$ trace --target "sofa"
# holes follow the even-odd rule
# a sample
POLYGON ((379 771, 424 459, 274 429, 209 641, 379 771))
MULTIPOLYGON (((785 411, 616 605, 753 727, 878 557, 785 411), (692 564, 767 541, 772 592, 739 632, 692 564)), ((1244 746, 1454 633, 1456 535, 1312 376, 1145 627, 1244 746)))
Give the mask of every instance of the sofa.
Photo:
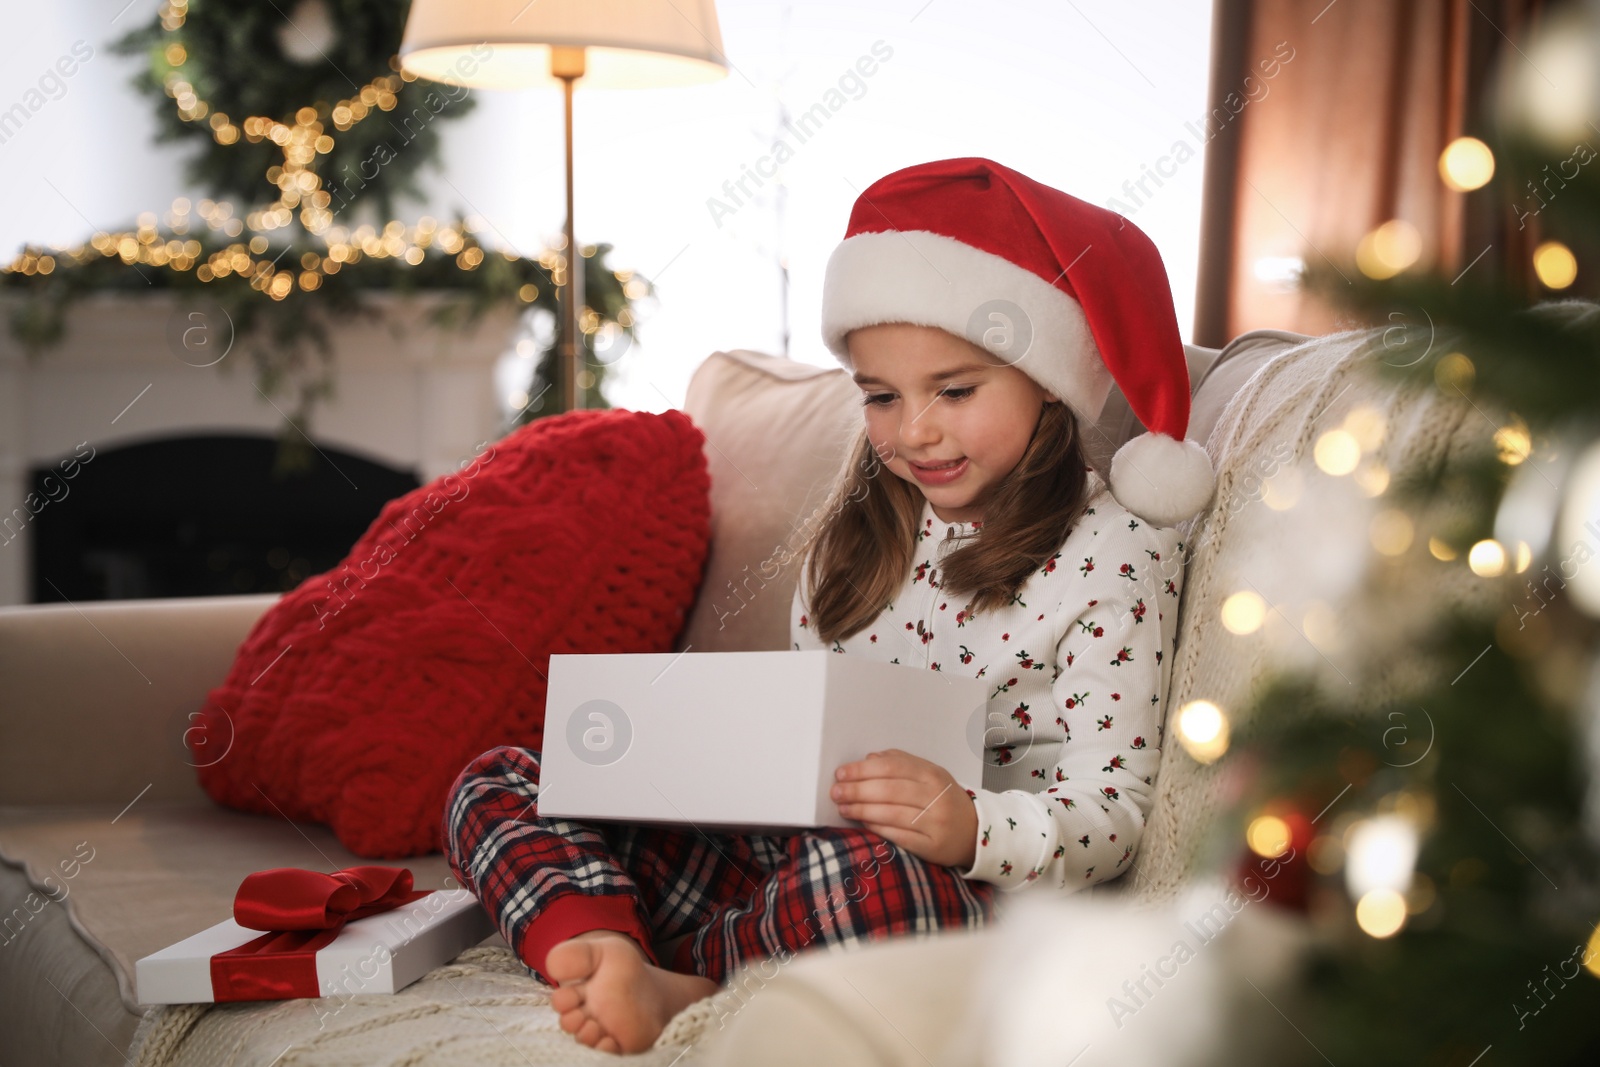
MULTIPOLYGON (((352 997, 336 1005, 304 1000, 221 1006, 141 1007, 132 984, 135 960, 229 916, 235 887, 251 871, 282 865, 332 870, 360 862, 324 827, 218 808, 199 790, 184 735, 209 689, 222 680, 245 633, 276 597, 267 595, 0 608, 0 937, 0 1064, 85 1067, 116 1064, 493 1063, 572 1064, 604 1061, 559 1028, 544 985, 516 960, 497 933, 395 996, 352 997)), ((795 566, 770 579, 762 566, 823 500, 860 403, 846 372, 750 351, 714 352, 696 369, 683 408, 703 431, 712 487, 712 539, 703 582, 675 650, 786 649, 795 566)), ((1260 665, 1256 651, 1216 642, 1212 623, 1233 557, 1260 549, 1231 542, 1226 528, 1259 492, 1260 455, 1283 442, 1305 455, 1317 424, 1360 402, 1384 404, 1377 386, 1354 387, 1371 331, 1317 338, 1260 329, 1216 349, 1187 347, 1194 401, 1189 436, 1207 446, 1219 477, 1213 506, 1190 524, 1191 553, 1168 709, 1198 695, 1241 707, 1260 665)), ((716 996, 684 1010, 640 1062, 816 1062, 800 1033, 828 1032, 832 1062, 933 1062, 884 1045, 883 1034, 911 1028, 851 1002, 866 987, 900 999, 932 1036, 904 1047, 944 1047, 990 944, 989 931, 902 938, 849 951, 804 953, 754 1001, 716 996)), ((1226 802, 1213 771, 1166 744, 1156 806, 1133 870, 1092 895, 1155 904, 1179 900, 1192 886, 1204 832, 1226 802)), ((1115 391, 1087 443, 1097 466, 1140 427, 1115 391)), ((437 854, 405 860, 419 889, 447 886, 445 858, 437 854)))

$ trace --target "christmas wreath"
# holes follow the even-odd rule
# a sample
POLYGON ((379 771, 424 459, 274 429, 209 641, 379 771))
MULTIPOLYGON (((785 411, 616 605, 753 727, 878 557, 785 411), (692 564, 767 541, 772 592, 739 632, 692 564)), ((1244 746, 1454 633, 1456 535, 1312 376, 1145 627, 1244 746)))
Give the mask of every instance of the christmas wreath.
POLYGON ((263 174, 284 194, 302 198, 311 191, 301 173, 315 175, 323 189, 368 198, 386 218, 399 194, 420 195, 414 179, 421 166, 437 159, 440 123, 469 113, 475 101, 464 87, 417 81, 399 69, 397 55, 410 2, 404 0, 299 0, 291 5, 271 2, 207 3, 202 0, 166 0, 153 20, 118 41, 116 51, 147 56, 148 66, 134 83, 155 105, 160 139, 193 142, 200 149, 190 162, 190 178, 219 195, 256 203, 264 197, 263 174))

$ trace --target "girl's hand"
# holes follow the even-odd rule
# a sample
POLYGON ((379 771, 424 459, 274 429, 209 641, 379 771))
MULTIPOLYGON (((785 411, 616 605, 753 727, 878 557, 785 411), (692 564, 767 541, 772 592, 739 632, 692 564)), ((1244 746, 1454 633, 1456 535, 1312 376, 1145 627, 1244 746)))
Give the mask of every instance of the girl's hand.
POLYGON ((978 818, 971 798, 943 767, 899 749, 887 749, 838 767, 830 794, 844 817, 861 822, 863 826, 926 861, 966 869, 974 862, 978 818))

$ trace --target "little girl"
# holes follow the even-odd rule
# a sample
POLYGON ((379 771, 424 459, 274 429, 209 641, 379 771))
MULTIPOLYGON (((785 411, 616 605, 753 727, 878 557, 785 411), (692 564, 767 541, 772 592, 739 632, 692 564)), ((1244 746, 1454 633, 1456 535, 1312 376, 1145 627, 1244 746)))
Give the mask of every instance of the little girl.
POLYGON ((1153 243, 1128 221, 983 158, 935 161, 888 174, 862 193, 824 278, 823 340, 863 390, 864 421, 800 567, 790 622, 795 650, 824 649, 989 680, 982 782, 959 782, 944 768, 896 748, 839 766, 831 795, 853 826, 771 837, 581 823, 537 815, 539 752, 508 746, 487 751, 462 770, 446 808, 445 837, 451 869, 476 893, 518 955, 549 984, 562 1027, 587 1046, 629 1054, 650 1047, 674 1013, 712 992, 745 961, 787 960, 798 950, 992 923, 1000 890, 1073 891, 1127 872, 1152 803, 1181 578, 1176 523, 1202 508, 1212 492, 1205 452, 1185 440, 1189 398, 1186 365, 1164 269, 1153 243), (1114 378, 1147 431, 1117 451, 1105 480, 1087 466, 1083 434, 1092 432, 1114 378))

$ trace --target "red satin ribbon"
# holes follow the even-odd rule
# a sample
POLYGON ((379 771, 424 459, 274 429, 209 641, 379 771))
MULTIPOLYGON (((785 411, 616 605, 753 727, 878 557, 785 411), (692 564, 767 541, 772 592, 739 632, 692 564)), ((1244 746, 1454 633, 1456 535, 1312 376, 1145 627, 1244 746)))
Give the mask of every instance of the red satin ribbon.
POLYGON ((215 1003, 225 1002, 320 997, 315 954, 332 942, 347 922, 387 911, 425 896, 428 892, 412 890, 413 876, 409 869, 378 866, 355 866, 329 874, 301 869, 281 868, 253 873, 242 881, 234 901, 234 919, 240 926, 269 932, 236 948, 214 955, 209 962, 215 1003))

